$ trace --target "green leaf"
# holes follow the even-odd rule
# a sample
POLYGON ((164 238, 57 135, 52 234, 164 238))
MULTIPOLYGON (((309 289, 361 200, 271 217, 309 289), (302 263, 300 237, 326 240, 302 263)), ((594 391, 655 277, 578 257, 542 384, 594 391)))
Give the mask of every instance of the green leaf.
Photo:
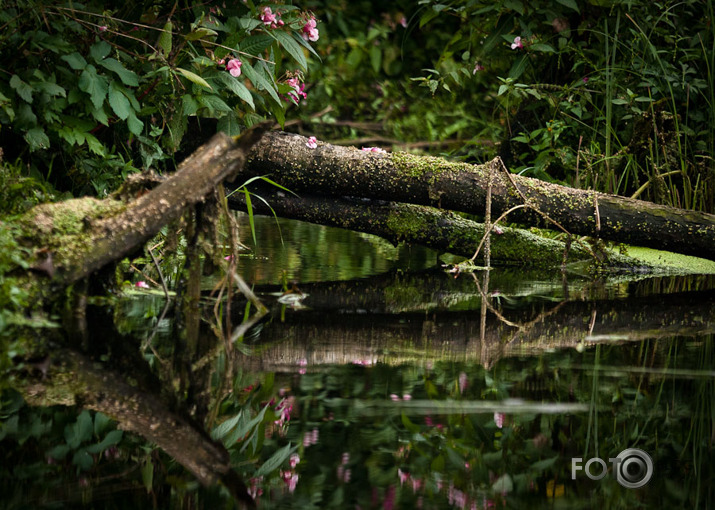
POLYGON ((24 138, 30 146, 30 150, 33 151, 40 149, 46 149, 50 147, 50 141, 43 129, 39 127, 35 127, 27 131, 24 138))
POLYGON ((154 466, 151 457, 147 457, 144 461, 141 469, 142 479, 145 488, 147 493, 151 493, 153 488, 153 480, 154 466))
POLYGON ((137 74, 132 71, 127 69, 118 61, 112 58, 108 58, 99 62, 100 65, 118 75, 123 84, 134 87, 139 85, 137 74))
POLYGON ((217 75, 217 79, 228 89, 249 105, 255 111, 255 106, 252 95, 242 82, 228 73, 222 72, 217 75))
POLYGON ((252 235, 252 237, 255 247, 257 244, 256 233, 253 210, 251 199, 251 195, 247 188, 243 188, 246 204, 246 209, 248 214, 249 220, 249 224, 252 235))
POLYGON ((197 111, 199 107, 198 103, 190 94, 185 94, 182 98, 182 111, 183 115, 188 116, 194 115, 197 111))
POLYGON ((81 74, 78 84, 80 90, 90 95, 90 98, 95 108, 100 108, 107 94, 108 88, 108 83, 106 78, 97 75, 95 66, 88 65, 81 74))
POLYGON ((106 156, 106 151, 104 145, 93 135, 89 133, 85 133, 84 135, 86 139, 88 146, 89 150, 93 153, 99 156, 106 156))
POLYGON ((211 113, 218 112, 228 112, 232 111, 231 107, 226 104, 219 96, 215 95, 203 95, 198 98, 200 104, 208 108, 211 113))
POLYGON ((15 73, 11 78, 9 83, 11 87, 15 90, 20 97, 28 103, 32 103, 33 99, 32 95, 33 89, 26 83, 15 73))
POLYGON ((72 463, 78 466, 82 471, 87 471, 91 469, 94 463, 94 459, 86 449, 81 449, 73 455, 72 463))
POLYGON ((556 0, 558 4, 559 3, 565 6, 570 8, 578 13, 580 13, 580 11, 577 2, 574 0, 556 0))
POLYGON ((273 84, 266 79, 261 72, 256 70, 248 63, 244 61, 242 68, 247 78, 255 85, 258 90, 266 90, 269 94, 278 104, 282 104, 273 84))
POLYGON ((369 55, 370 59, 373 70, 377 73, 380 69, 382 60, 382 52, 379 46, 373 46, 370 48, 369 55))
POLYGON ((533 50, 538 52, 551 53, 555 53, 556 50, 550 45, 548 44, 540 43, 536 43, 529 46, 529 48, 533 50))
POLYGON ((53 82, 45 81, 41 81, 33 84, 34 88, 43 92, 50 96, 55 97, 66 97, 66 90, 62 87, 53 82))
POLYGON ((235 112, 231 111, 226 115, 220 118, 217 126, 217 130, 225 133, 230 136, 235 136, 241 134, 241 124, 238 117, 235 112))
POLYGON ((123 436, 123 432, 120 430, 112 430, 106 435, 102 441, 96 444, 90 446, 86 448, 87 452, 94 454, 98 454, 119 443, 123 436))
POLYGON ((93 109, 91 113, 94 118, 103 125, 108 126, 109 124, 109 120, 106 112, 103 107, 93 109))
POLYGON ((281 46, 285 49, 298 64, 301 69, 307 72, 307 61, 303 52, 303 50, 293 37, 289 33, 277 30, 270 32, 278 41, 281 46))
POLYGON ((404 427, 409 431, 414 434, 418 434, 420 431, 419 427, 412 422, 407 415, 403 412, 401 414, 401 420, 404 427))
POLYGON ((621 98, 611 99, 611 103, 617 105, 622 105, 629 104, 629 101, 626 100, 621 98))
POLYGON ((158 39, 157 44, 162 53, 164 58, 168 58, 168 57, 172 50, 172 33, 173 25, 171 21, 168 21, 164 26, 162 31, 158 39))
POLYGON ((536 462, 530 466, 530 469, 539 472, 541 472, 553 466, 559 456, 557 456, 550 458, 541 460, 536 462))
POLYGON ((133 111, 131 111, 127 120, 128 130, 135 135, 139 135, 142 133, 144 125, 142 121, 138 119, 133 111))
POLYGON ((92 438, 93 432, 93 426, 92 419, 88 411, 84 410, 78 417, 75 423, 67 425, 64 430, 64 435, 68 445, 73 449, 77 449, 82 442, 87 441, 92 438))
POLYGON ((261 53, 273 43, 273 37, 263 34, 250 36, 241 41, 238 49, 243 53, 256 56, 260 56, 261 53))
POLYGON ((98 65, 111 51, 111 46, 105 41, 100 41, 90 46, 90 54, 95 61, 98 65))
POLYGON ((211 431, 211 435, 212 439, 217 440, 221 440, 228 435, 228 434, 239 422, 243 414, 243 410, 240 410, 236 415, 224 421, 218 425, 211 431))
POLYGON ((264 476, 279 468, 296 448, 289 444, 279 450, 273 455, 255 472, 254 477, 264 476))
POLYGON ((176 68, 176 71, 178 71, 185 77, 190 81, 206 88, 210 90, 213 90, 211 86, 208 82, 198 75, 190 71, 180 68, 176 68))
POLYGON ((46 452, 46 457, 58 460, 63 460, 69 452, 70 448, 67 444, 61 444, 54 447, 46 452))
POLYGON ((78 53, 79 52, 75 52, 68 55, 64 55, 60 58, 68 63, 72 69, 77 70, 81 70, 86 69, 87 63, 83 56, 78 53))
POLYGON ((117 82, 113 81, 109 87, 108 100, 110 106, 116 115, 122 120, 126 120, 132 111, 129 101, 118 86, 117 82))

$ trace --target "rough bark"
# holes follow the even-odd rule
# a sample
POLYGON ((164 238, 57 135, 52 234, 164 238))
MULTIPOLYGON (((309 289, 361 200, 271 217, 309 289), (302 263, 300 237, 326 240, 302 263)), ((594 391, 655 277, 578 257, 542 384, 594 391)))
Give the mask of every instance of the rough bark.
POLYGON ((379 154, 321 143, 314 149, 307 148, 305 137, 281 132, 271 132, 253 148, 243 173, 245 177, 270 174, 272 179, 298 193, 309 193, 327 196, 354 196, 433 206, 476 214, 483 214, 488 182, 492 182, 492 217, 496 216, 516 206, 524 206, 524 197, 534 209, 521 208, 510 214, 509 221, 553 227, 533 210, 538 209, 571 233, 702 257, 715 260, 715 215, 679 209, 607 194, 569 188, 507 173, 498 160, 482 165, 451 163, 439 158, 414 156, 406 153, 379 154))
MULTIPOLYGON (((269 215, 275 213, 277 216, 374 234, 394 243, 405 242, 426 246, 436 250, 472 258, 485 233, 484 224, 466 219, 450 211, 438 210, 430 207, 386 201, 337 198, 303 194, 299 197, 273 189, 261 189, 257 192, 270 206, 259 200, 251 200, 252 207, 255 213, 269 215)), ((574 243, 568 248, 564 242, 536 235, 526 230, 500 226, 499 233, 493 233, 491 239, 491 260, 498 265, 523 265, 546 268, 556 268, 563 264, 586 260, 593 261, 593 255, 579 243, 574 243)), ((609 263, 604 265, 613 269, 622 267, 631 269, 645 265, 632 258, 610 253, 609 263)), ((246 211, 246 205, 243 193, 235 193, 229 197, 229 206, 246 211)), ((648 267, 649 272, 656 269, 648 267)))
POLYGON ((28 236, 32 237, 34 245, 42 247, 51 259, 48 272, 54 277, 55 282, 66 285, 74 282, 139 248, 165 225, 180 218, 187 207, 204 200, 217 185, 232 179, 244 164, 247 151, 265 132, 267 125, 261 124, 246 132, 236 143, 228 136, 219 134, 181 163, 177 172, 154 189, 127 203, 116 200, 75 199, 57 204, 46 204, 33 208, 23 220, 28 236))

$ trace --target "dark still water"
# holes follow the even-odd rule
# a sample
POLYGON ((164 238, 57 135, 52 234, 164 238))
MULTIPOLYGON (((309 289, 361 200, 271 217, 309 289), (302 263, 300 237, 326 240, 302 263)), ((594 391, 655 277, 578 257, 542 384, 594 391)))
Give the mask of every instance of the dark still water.
MULTIPOLYGON (((534 508, 710 508, 715 504, 712 452, 715 439, 715 280, 712 276, 600 279, 508 268, 455 275, 446 272, 436 253, 425 249, 393 246, 373 237, 291 221, 257 218, 257 247, 237 261, 238 272, 268 310, 260 319, 237 288, 230 303, 219 292, 219 277, 205 277, 201 302, 178 320, 175 306, 154 283, 144 290, 128 284, 126 294, 113 301, 90 299, 85 331, 65 331, 66 342, 35 351, 11 342, 4 346, 15 363, 2 368, 0 411, 0 508, 245 508, 255 503, 259 508, 463 509, 534 508), (184 334, 194 326, 197 336, 184 334)), ((150 260, 143 281, 152 277, 150 260)))

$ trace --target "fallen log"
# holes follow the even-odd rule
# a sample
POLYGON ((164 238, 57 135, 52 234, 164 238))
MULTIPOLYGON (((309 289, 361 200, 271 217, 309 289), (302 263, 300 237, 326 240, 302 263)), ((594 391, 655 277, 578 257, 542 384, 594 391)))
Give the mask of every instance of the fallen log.
MULTIPOLYGON (((485 233, 484 224, 464 218, 450 211, 441 211, 430 207, 394 202, 337 198, 302 194, 300 197, 284 193, 276 189, 262 188, 255 193, 266 201, 252 200, 251 205, 255 213, 269 215, 274 213, 281 217, 353 230, 376 235, 395 244, 402 242, 422 245, 444 252, 471 258, 485 233)), ((561 241, 540 236, 523 229, 503 227, 495 231, 491 238, 491 261, 498 265, 521 265, 545 268, 558 268, 565 262, 594 261, 594 255, 577 242, 568 246, 561 241)), ((614 253, 608 253, 608 261, 600 260, 607 269, 624 268, 631 269, 642 268, 652 272, 658 270, 640 261, 614 253)), ((234 193, 229 198, 229 207, 246 211, 247 207, 243 193, 234 193)))
POLYGON ((507 221, 552 228, 556 225, 572 234, 596 237, 612 241, 676 252, 715 260, 715 215, 685 210, 597 192, 570 188, 508 173, 498 159, 482 165, 449 162, 443 159, 399 153, 383 154, 319 143, 317 148, 308 148, 306 137, 282 132, 270 132, 252 150, 242 174, 247 177, 270 174, 272 179, 295 192, 317 194, 325 196, 353 196, 425 205, 476 214, 484 214, 487 190, 492 187, 492 218, 514 208, 507 221))
POLYGON ((265 132, 268 124, 261 124, 244 133, 236 143, 227 135, 219 134, 181 163, 176 173, 162 182, 158 187, 127 202, 111 199, 99 200, 91 198, 73 199, 58 203, 42 204, 31 209, 20 221, 24 237, 34 245, 42 248, 41 260, 35 265, 61 285, 71 284, 138 249, 164 226, 180 218, 189 206, 204 201, 218 185, 233 178, 242 167, 248 150, 265 132))

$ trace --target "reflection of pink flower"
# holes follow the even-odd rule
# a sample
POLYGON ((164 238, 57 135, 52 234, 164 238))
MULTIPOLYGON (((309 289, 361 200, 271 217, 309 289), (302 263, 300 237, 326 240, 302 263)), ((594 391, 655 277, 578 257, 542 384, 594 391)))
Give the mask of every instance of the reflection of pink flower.
POLYGON ((464 392, 468 386, 468 377, 466 373, 464 372, 459 373, 458 381, 460 393, 464 393, 464 392))

